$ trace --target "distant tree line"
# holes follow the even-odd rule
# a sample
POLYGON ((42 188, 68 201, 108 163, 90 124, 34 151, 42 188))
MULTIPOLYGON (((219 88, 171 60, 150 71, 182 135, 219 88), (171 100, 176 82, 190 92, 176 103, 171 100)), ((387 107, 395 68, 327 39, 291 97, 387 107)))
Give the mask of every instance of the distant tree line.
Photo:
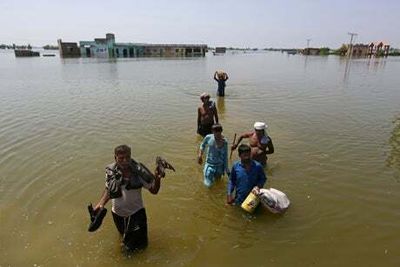
POLYGON ((46 45, 42 47, 44 48, 42 49, 49 50, 58 50, 58 46, 52 45, 46 45))
POLYGON ((13 45, 0 44, 0 49, 26 49, 31 50, 32 48, 32 46, 30 44, 26 45, 21 45, 11 44, 13 45))
MULTIPOLYGON (((18 45, 14 44, 10 45, 4 44, 0 44, 0 49, 24 49, 31 50, 32 48, 33 47, 29 44, 25 45, 18 45)), ((58 50, 58 46, 54 45, 46 45, 42 47, 42 48, 46 50, 58 50)))

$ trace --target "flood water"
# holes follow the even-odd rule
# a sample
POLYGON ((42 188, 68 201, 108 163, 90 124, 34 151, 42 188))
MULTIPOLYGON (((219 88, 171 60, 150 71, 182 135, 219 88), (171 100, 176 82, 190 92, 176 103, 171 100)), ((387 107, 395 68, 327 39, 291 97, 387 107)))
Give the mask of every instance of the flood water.
MULTIPOLYGON (((289 56, 281 52, 241 53, 186 59, 101 59, 15 58, 12 53, 2 51, 0 58, 0 266, 400 266, 400 58, 362 59, 345 60, 335 57, 289 56), (203 91, 210 93, 217 104, 225 135, 231 143, 234 134, 251 130, 254 121, 266 121, 276 151, 269 158, 267 187, 274 187, 286 193, 291 201, 290 209, 281 217, 260 209, 253 215, 248 215, 238 207, 225 207, 226 177, 209 190, 202 183, 202 167, 195 162, 200 139, 196 134, 197 107, 200 103, 199 96, 203 91), (149 229, 149 247, 143 252, 128 258, 121 252, 119 237, 109 212, 98 232, 87 232, 89 218, 86 207, 89 202, 97 203, 104 187, 104 167, 113 161, 113 147, 125 143, 132 146, 134 158, 153 168, 155 157, 160 154, 174 165, 178 172, 168 173, 157 196, 143 190, 149 229), (215 99, 216 84, 212 77, 216 69, 224 69, 229 75, 225 99, 215 99)), ((232 161, 238 160, 235 152, 232 161)))

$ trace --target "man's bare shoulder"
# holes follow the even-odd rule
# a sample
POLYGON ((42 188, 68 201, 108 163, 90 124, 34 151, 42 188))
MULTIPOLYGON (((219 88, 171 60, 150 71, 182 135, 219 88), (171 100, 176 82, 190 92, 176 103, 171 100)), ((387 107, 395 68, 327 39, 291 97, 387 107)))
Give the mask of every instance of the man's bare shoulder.
POLYGON ((249 131, 251 132, 246 132, 242 134, 242 137, 248 138, 253 136, 255 133, 254 131, 249 131))

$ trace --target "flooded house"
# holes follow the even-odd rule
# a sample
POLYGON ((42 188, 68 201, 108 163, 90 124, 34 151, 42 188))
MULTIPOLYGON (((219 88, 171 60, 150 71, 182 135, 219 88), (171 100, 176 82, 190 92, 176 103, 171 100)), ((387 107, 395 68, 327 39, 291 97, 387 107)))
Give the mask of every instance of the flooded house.
POLYGON ((81 56, 80 50, 77 44, 78 43, 70 42, 62 42, 61 38, 56 41, 58 42, 58 46, 60 57, 64 58, 68 58, 79 57, 81 56))
POLYGON ((115 35, 111 33, 107 33, 105 38, 96 38, 92 41, 80 41, 79 46, 82 57, 116 58, 145 57, 181 57, 204 56, 207 50, 207 45, 203 44, 156 44, 134 43, 117 43, 115 40, 115 35))
POLYGON ((24 49, 15 49, 14 52, 16 57, 39 57, 41 53, 33 51, 32 50, 24 49))
POLYGON ((349 52, 353 57, 365 57, 372 56, 377 57, 381 56, 385 56, 389 55, 390 45, 381 41, 378 42, 372 42, 368 44, 356 44, 352 45, 350 49, 347 50, 346 55, 347 56, 349 56, 349 52))
POLYGON ((346 56, 350 56, 350 55, 354 57, 367 57, 369 54, 369 46, 364 44, 353 44, 348 50, 347 48, 346 56))
POLYGON ((306 48, 302 50, 302 54, 305 55, 319 55, 320 53, 320 48, 306 48))
POLYGON ((382 41, 378 41, 380 42, 371 42, 368 46, 369 49, 368 54, 371 56, 388 56, 390 48, 390 45, 382 41))

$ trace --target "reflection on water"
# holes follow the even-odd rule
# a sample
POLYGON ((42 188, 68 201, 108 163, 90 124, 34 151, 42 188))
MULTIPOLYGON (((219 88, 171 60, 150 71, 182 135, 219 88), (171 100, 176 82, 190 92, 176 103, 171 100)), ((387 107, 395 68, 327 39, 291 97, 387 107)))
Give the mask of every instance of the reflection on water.
POLYGON ((387 159, 387 164, 392 167, 398 171, 400 171, 400 117, 397 117, 393 122, 393 129, 390 138, 389 137, 390 152, 387 159))
MULTIPOLYGON (((354 59, 347 61, 334 56, 289 56, 270 52, 266 53, 242 53, 191 59, 75 59, 43 58, 17 60, 12 53, 0 53, 0 226, 0 266, 155 266, 255 266, 272 264, 278 266, 397 266, 400 260, 398 254, 399 190, 399 121, 389 119, 398 116, 400 93, 398 89, 400 68, 399 59, 354 59), (261 210, 250 216, 237 207, 225 207, 226 176, 210 190, 202 184, 202 167, 196 163, 196 153, 201 139, 196 133, 196 109, 202 91, 216 91, 212 76, 216 69, 226 69, 230 77, 225 98, 215 99, 224 133, 231 144, 235 132, 240 133, 250 130, 255 120, 266 120, 277 151, 269 157, 267 186, 283 190, 293 203, 285 215, 276 216, 261 210), (107 215, 101 228, 95 233, 88 233, 87 203, 97 201, 104 184, 104 166, 113 161, 112 148, 121 143, 131 144, 134 157, 150 167, 154 167, 154 157, 159 154, 171 162, 177 171, 163 180, 159 196, 143 192, 149 227, 149 248, 131 259, 124 258, 119 249, 119 238, 112 221, 112 216, 107 215), (344 79, 346 90, 342 90, 344 79)), ((229 164, 239 158, 235 152, 229 164)))
POLYGON ((216 98, 218 112, 221 116, 222 117, 224 116, 225 112, 225 97, 216 96, 217 100, 216 98))
POLYGON ((348 79, 350 72, 351 59, 347 58, 346 59, 345 67, 344 71, 343 82, 347 82, 348 80, 348 79))

